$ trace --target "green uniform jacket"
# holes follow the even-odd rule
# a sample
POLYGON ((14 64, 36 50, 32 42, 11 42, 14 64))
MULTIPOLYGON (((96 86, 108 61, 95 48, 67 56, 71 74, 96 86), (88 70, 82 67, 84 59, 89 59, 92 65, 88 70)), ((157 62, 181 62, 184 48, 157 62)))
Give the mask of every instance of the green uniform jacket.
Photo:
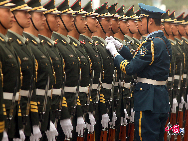
MULTIPOLYGON (((53 86, 54 89, 60 89, 62 87, 63 77, 63 59, 60 54, 57 48, 54 44, 54 41, 44 36, 40 35, 39 36, 40 39, 47 51, 52 60, 53 66, 53 68, 55 72, 55 84, 53 86)), ((53 113, 57 112, 57 109, 59 109, 59 105, 61 96, 55 95, 52 96, 52 101, 51 105, 52 111, 53 113)), ((70 116, 68 112, 68 108, 66 106, 62 106, 61 113, 62 116, 61 119, 70 118, 70 116)), ((66 103, 66 99, 65 101, 61 101, 66 103)), ((56 119, 52 120, 55 121, 55 120, 56 119)))
MULTIPOLYGON (((35 59, 31 51, 23 41, 21 41, 25 38, 20 39, 16 34, 16 33, 9 31, 7 34, 7 36, 13 40, 11 43, 11 44, 14 48, 21 61, 21 69, 23 78, 22 83, 21 90, 29 90, 30 88, 31 76, 33 75, 34 79, 35 77, 35 59)), ((27 120, 27 126, 26 126, 24 131, 26 136, 30 136, 31 134, 31 126, 35 125, 39 125, 38 112, 37 101, 36 97, 35 84, 32 85, 34 85, 34 89, 30 102, 31 103, 30 114, 29 119, 25 119, 27 120)), ((25 115, 26 115, 26 111, 28 99, 26 96, 22 96, 21 99, 20 103, 22 112, 22 116, 25 115)))
MULTIPOLYGON (((24 36, 26 37, 28 41, 28 45, 31 49, 38 63, 38 67, 36 81, 36 89, 42 89, 44 90, 46 86, 48 78, 48 74, 50 77, 50 82, 49 89, 52 89, 52 87, 54 83, 54 78, 53 74, 52 63, 47 53, 47 52, 42 44, 39 40, 37 42, 37 37, 34 36, 30 34, 24 32, 24 36)), ((44 118, 41 124, 41 131, 45 131, 49 129, 50 118, 51 119, 53 118, 49 115, 53 114, 51 112, 51 97, 46 98, 48 99, 46 106, 46 111, 43 117, 45 117, 44 118)), ((43 108, 44 96, 38 95, 37 94, 38 107, 39 113, 41 113, 43 108)))
MULTIPOLYGON (((93 83, 94 85, 98 85, 99 83, 99 78, 101 77, 100 74, 102 74, 102 67, 103 63, 102 63, 103 61, 100 54, 99 53, 99 52, 95 46, 94 47, 94 43, 92 39, 86 36, 81 34, 79 38, 80 41, 85 50, 89 56, 91 60, 92 64, 92 68, 94 71, 93 83)), ((95 102, 99 99, 96 98, 101 97, 97 95, 97 89, 92 89, 91 96, 93 102, 95 102)), ((106 113, 107 112, 106 109, 106 105, 102 102, 98 101, 100 102, 100 113, 101 115, 106 113)))
MULTIPOLYGON (((52 35, 52 39, 55 41, 55 45, 58 49, 64 60, 65 64, 66 81, 65 84, 66 87, 76 87, 78 83, 79 73, 79 62, 78 57, 73 48, 69 43, 70 43, 70 39, 69 38, 62 35, 58 33, 54 32, 52 35)), ((69 111, 70 114, 72 109, 71 107, 74 107, 76 103, 77 99, 76 97, 76 93, 65 92, 65 96, 66 98, 69 111)), ((78 117, 83 116, 83 115, 80 103, 78 103, 76 109, 77 115, 78 117)), ((69 114, 66 114, 62 113, 62 117, 67 118, 67 117, 65 116, 69 114)), ((79 102, 79 99, 78 100, 79 102)))

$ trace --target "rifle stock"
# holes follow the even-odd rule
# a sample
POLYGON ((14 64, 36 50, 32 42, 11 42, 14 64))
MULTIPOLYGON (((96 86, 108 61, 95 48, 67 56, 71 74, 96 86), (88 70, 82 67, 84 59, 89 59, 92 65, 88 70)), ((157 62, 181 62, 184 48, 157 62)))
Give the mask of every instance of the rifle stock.
POLYGON ((94 134, 92 133, 88 133, 87 136, 87 141, 94 141, 94 134))
MULTIPOLYGON (((164 141, 167 141, 167 132, 165 132, 164 135, 164 141)), ((165 128, 166 128, 169 122, 169 118, 168 117, 166 124, 165 123, 165 128)))
POLYGON ((126 126, 125 125, 121 125, 120 127, 119 140, 122 141, 126 141, 126 126))
POLYGON ((134 123, 130 122, 132 123, 129 123, 130 128, 128 129, 130 129, 129 140, 129 141, 133 141, 134 139, 134 130, 135 126, 134 128, 134 123))
POLYGON ((109 134, 108 141, 115 141, 115 128, 110 128, 109 130, 109 134))
POLYGON ((186 110, 185 113, 185 119, 186 123, 185 124, 185 128, 184 141, 187 141, 188 139, 188 110, 186 110))
POLYGON ((101 131, 100 140, 101 141, 107 141, 107 131, 105 130, 106 131, 101 131))
MULTIPOLYGON (((173 127, 176 123, 176 113, 171 113, 170 123, 171 123, 173 127)), ((171 135, 170 141, 174 141, 174 135, 171 135)))
MULTIPOLYGON (((183 126, 183 111, 178 111, 178 119, 177 120, 179 124, 179 128, 182 128, 183 126)), ((177 137, 177 141, 181 141, 181 135, 178 135, 177 137)))
POLYGON ((84 137, 77 137, 77 141, 84 141, 84 137))

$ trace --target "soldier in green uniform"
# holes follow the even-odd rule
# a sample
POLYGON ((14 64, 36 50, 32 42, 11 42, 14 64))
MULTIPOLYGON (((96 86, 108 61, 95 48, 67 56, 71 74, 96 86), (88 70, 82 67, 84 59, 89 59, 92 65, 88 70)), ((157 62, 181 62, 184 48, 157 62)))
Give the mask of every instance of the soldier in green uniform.
POLYGON ((15 51, 11 45, 10 44, 11 40, 6 36, 8 29, 12 27, 12 23, 14 19, 10 9, 12 7, 16 5, 12 3, 9 3, 9 1, 1 1, 0 4, 1 19, 0 26, 1 33, 0 34, 0 41, 1 47, 0 45, 1 59, 1 73, 3 84, 2 82, 3 90, 3 111, 4 116, 3 118, 7 119, 5 123, 6 124, 4 127, 4 122, 1 123, 2 127, 2 129, 6 128, 6 130, 4 133, 2 141, 3 140, 8 140, 9 136, 9 140, 13 140, 13 138, 20 138, 24 140, 25 136, 23 132, 22 118, 20 106, 19 102, 20 98, 19 92, 20 86, 20 75, 21 77, 20 68, 20 63, 17 55, 15 51), (12 99, 13 101, 16 100, 12 104, 12 99), (7 134, 8 132, 8 137, 7 138, 7 134), (12 95, 14 94, 15 96, 12 95))
MULTIPOLYGON (((87 53, 84 48, 83 48, 81 43, 79 40, 79 35, 86 32, 86 16, 87 12, 82 9, 81 8, 81 2, 82 1, 78 0, 70 7, 76 12, 75 14, 74 21, 74 25, 73 30, 68 33, 70 40, 70 44, 72 44, 76 54, 77 54, 80 60, 80 80, 79 93, 79 97, 84 115, 85 115, 89 112, 93 113, 93 110, 90 105, 89 107, 90 99, 89 92, 90 76, 91 64, 90 59, 87 53)), ((80 134, 82 137, 83 133, 83 128, 85 128, 86 127, 82 117, 80 117, 78 118, 77 119, 76 131, 80 137, 80 134)), ((94 119, 93 114, 91 114, 93 121, 94 119)))
POLYGON ((40 2, 36 0, 31 0, 27 2, 27 5, 33 8, 30 10, 32 25, 31 23, 30 27, 24 29, 24 35, 27 39, 28 46, 31 48, 33 54, 34 54, 37 67, 36 68, 36 95, 38 103, 38 110, 41 122, 41 130, 43 138, 43 140, 47 140, 46 133, 48 137, 49 138, 54 136, 53 132, 54 133, 56 133, 56 131, 53 127, 54 130, 51 129, 51 126, 54 124, 49 120, 53 118, 52 117, 50 111, 51 113, 51 91, 53 87, 55 81, 54 72, 52 67, 52 63, 48 55, 46 50, 38 37, 39 30, 44 29, 44 25, 46 19, 43 13, 47 9, 44 9, 40 2), (51 137, 49 134, 51 131, 51 137), (46 103, 47 100, 47 105, 46 103))
MULTIPOLYGON (((57 32, 53 32, 52 37, 52 38, 55 42, 55 45, 58 49, 64 60, 65 66, 66 79, 64 88, 65 94, 64 94, 67 100, 68 110, 69 108, 69 113, 72 117, 72 123, 74 127, 75 130, 76 126, 75 119, 83 116, 83 114, 79 98, 77 95, 76 90, 78 83, 80 67, 79 66, 79 60, 78 56, 73 47, 70 43, 70 39, 67 36, 69 31, 73 30, 74 25, 72 13, 76 13, 69 7, 69 2, 70 1, 66 0, 63 2, 59 2, 59 4, 57 4, 57 10, 61 11, 61 15, 60 13, 58 17, 59 23, 59 28, 57 32)), ((66 138, 72 138, 72 132, 71 134, 72 126, 69 121, 65 122, 64 120, 60 120, 57 126, 57 129, 59 133, 57 140, 61 140, 65 138, 64 135, 65 133, 66 138), (67 125, 67 127, 65 126, 63 125, 67 125)), ((76 137, 76 132, 73 132, 73 136, 75 140, 76 137)), ((67 119, 68 117, 64 115, 61 119, 67 119)))
POLYGON ((12 0, 11 2, 15 3, 17 5, 11 9, 14 15, 15 20, 13 23, 13 27, 8 31, 7 36, 12 39, 11 45, 13 46, 16 52, 20 59, 21 63, 21 70, 23 78, 22 77, 21 84, 21 88, 20 92, 21 98, 20 103, 22 112, 23 120, 25 126, 24 131, 26 138, 26 140, 29 140, 31 135, 31 130, 33 134, 33 135, 38 137, 39 139, 41 136, 40 130, 39 128, 38 109, 35 90, 34 86, 35 72, 35 60, 33 55, 30 50, 27 46, 25 37, 23 35, 23 29, 29 27, 31 22, 30 21, 31 16, 30 15, 27 11, 32 8, 27 6, 24 1, 20 0, 12 0), (32 96, 27 95, 30 94, 29 91, 31 87, 33 90, 32 96), (30 103, 31 105, 31 109, 27 109, 30 108, 30 103))
POLYGON ((64 61, 58 50, 58 49, 55 45, 53 40, 51 38, 53 30, 54 31, 58 32, 58 25, 59 19, 57 15, 61 13, 60 11, 57 11, 54 5, 54 1, 52 0, 43 6, 49 11, 45 11, 46 22, 44 28, 45 29, 39 30, 39 38, 43 44, 43 45, 46 49, 51 60, 52 61, 55 78, 55 83, 53 86, 52 97, 52 101, 51 105, 53 116, 54 114, 52 121, 54 123, 56 118, 57 123, 60 118, 62 120, 59 122, 63 122, 63 123, 67 122, 67 124, 61 124, 62 128, 65 128, 65 126, 71 127, 70 115, 69 114, 65 96, 61 94, 61 89, 63 84, 65 80, 64 61), (61 113, 59 113, 59 110, 61 110, 61 113))
POLYGON ((3 79, 2 68, 2 64, 0 61, 0 74, 1 72, 0 81, 0 140, 4 141, 3 140, 3 137, 5 140, 5 137, 7 134, 5 130, 5 122, 4 115, 3 100, 3 86, 2 88, 3 84, 3 79))
POLYGON ((107 47, 107 42, 105 41, 106 35, 106 33, 110 33, 111 31, 112 23, 110 17, 112 17, 113 16, 109 13, 108 12, 108 6, 106 1, 101 7, 97 8, 95 12, 100 14, 98 17, 99 26, 97 27, 97 31, 94 33, 93 34, 94 36, 92 38, 94 42, 95 47, 99 52, 101 56, 103 65, 102 66, 102 78, 101 76, 102 87, 100 97, 101 100, 103 96, 104 97, 106 106, 107 108, 107 112, 108 114, 104 114, 103 113, 102 118, 100 114, 100 118, 102 125, 98 126, 98 129, 100 130, 96 131, 97 136, 96 139, 97 140, 101 139, 100 138, 101 133, 99 132, 103 129, 104 131, 107 127, 108 129, 109 116, 107 115, 111 112, 109 111, 113 101, 113 98, 111 94, 112 85, 114 69, 113 60, 112 56, 109 53, 105 48, 106 45, 107 47))

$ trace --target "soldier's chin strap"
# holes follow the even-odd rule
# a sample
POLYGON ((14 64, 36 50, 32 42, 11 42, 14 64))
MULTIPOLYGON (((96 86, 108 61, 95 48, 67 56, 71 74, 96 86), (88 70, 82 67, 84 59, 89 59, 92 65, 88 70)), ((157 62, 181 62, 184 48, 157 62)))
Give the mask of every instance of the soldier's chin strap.
POLYGON ((142 35, 139 29, 138 28, 138 32, 142 37, 142 35))
POLYGON ((114 35, 115 33, 111 27, 111 30, 114 35))
POLYGON ((64 22, 62 18, 61 19, 61 15, 59 15, 60 18, 62 23, 63 23, 64 26, 67 31, 68 33, 69 31, 64 22))
POLYGON ((173 32, 172 31, 172 35, 175 36, 173 32))
POLYGON ((147 18, 147 33, 149 33, 148 25, 149 21, 149 15, 147 18))
POLYGON ((39 31, 36 27, 31 17, 30 19, 34 27, 37 31, 39 31))
POLYGON ((164 27, 164 30, 167 35, 168 37, 169 35, 164 27))
POLYGON ((134 34, 130 29, 129 27, 129 32, 132 34, 134 34))
POLYGON ((99 24, 101 27, 103 32, 106 34, 106 32, 105 32, 101 23, 100 20, 98 20, 99 24))
POLYGON ((76 29, 79 34, 81 34, 76 25, 75 20, 74 23, 76 29))
POLYGON ((186 32, 187 37, 188 35, 188 33, 186 32))
POLYGON ((7 29, 1 22, 0 20, 0 25, 5 29, 7 29))
POLYGON ((17 19, 15 15, 14 16, 14 17, 18 25, 23 29, 24 29, 23 26, 21 26, 17 19))
POLYGON ((125 35, 121 28, 119 27, 120 30, 123 35, 125 35))
POLYGON ((178 31, 179 35, 182 36, 180 32, 179 33, 179 29, 178 31))
POLYGON ((88 25, 86 24, 87 27, 90 32, 93 33, 90 29, 88 25))
MULTIPOLYGON (((48 22, 47 17, 46 18, 46 22, 50 31, 53 32, 51 29, 51 28, 48 22)), ((46 16, 46 15, 45 14, 45 16, 46 16)))

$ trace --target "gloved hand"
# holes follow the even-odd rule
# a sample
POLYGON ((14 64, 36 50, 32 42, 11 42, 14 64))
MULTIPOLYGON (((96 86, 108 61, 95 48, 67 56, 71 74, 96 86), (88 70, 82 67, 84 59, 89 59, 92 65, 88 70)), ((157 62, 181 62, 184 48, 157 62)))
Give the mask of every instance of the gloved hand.
POLYGON ((84 121, 83 117, 78 117, 77 119, 76 132, 78 132, 78 136, 79 135, 83 136, 83 131, 85 127, 86 129, 86 125, 84 121))
POLYGON ((65 135, 68 139, 71 138, 72 138, 72 133, 71 132, 73 129, 73 127, 70 119, 63 119, 65 120, 61 120, 60 123, 62 129, 65 135))
POLYGON ((117 50, 119 50, 123 44, 121 43, 117 40, 115 40, 111 35, 109 38, 108 36, 105 40, 107 43, 112 42, 113 42, 117 50))
POLYGON ((53 125, 52 121, 50 121, 50 130, 47 130, 46 133, 48 140, 49 141, 55 141, 55 137, 58 136, 58 133, 56 129, 54 123, 53 125))
MULTIPOLYGON (((33 141, 37 140, 38 141, 42 136, 41 132, 38 125, 34 125, 33 128, 33 134, 31 136, 33 137, 29 137, 33 139, 33 141)), ((30 138, 30 140, 31 140, 31 139, 30 138)))
POLYGON ((94 133, 94 125, 96 124, 95 119, 92 113, 90 112, 88 112, 89 116, 89 119, 91 124, 87 124, 87 127, 88 131, 92 133, 93 131, 94 133))
POLYGON ((7 132, 5 131, 4 130, 3 135, 2 141, 9 141, 8 138, 7 132))
POLYGON ((185 103, 185 107, 187 111, 188 109, 188 93, 187 96, 187 101, 185 103))
POLYGON ((39 137, 32 134, 31 133, 30 140, 31 141, 39 141, 41 137, 39 139, 39 137))
POLYGON ((127 119, 129 118, 127 112, 125 108, 124 110, 125 116, 124 121, 124 125, 127 125, 127 119))
POLYGON ((131 113, 130 120, 131 122, 135 122, 134 121, 135 110, 134 112, 132 107, 131 109, 131 113))
POLYGON ((108 123, 112 126, 115 127, 115 122, 117 119, 115 111, 114 113, 113 111, 112 122, 108 123))
POLYGON ((102 117, 101 123, 103 128, 106 129, 104 128, 108 128, 109 117, 108 114, 103 114, 102 117))
POLYGON ((115 47, 114 43, 110 42, 109 42, 106 47, 106 49, 110 51, 111 55, 113 55, 113 56, 117 53, 118 53, 115 47))
POLYGON ((13 138, 13 141, 24 141, 25 139, 25 135, 22 129, 19 130, 20 138, 13 138))
POLYGON ((185 102, 183 96, 181 98, 181 103, 179 103, 179 108, 183 109, 183 106, 185 102))
POLYGON ((178 103, 176 98, 173 99, 173 100, 172 113, 176 113, 176 108, 178 105, 178 103))

